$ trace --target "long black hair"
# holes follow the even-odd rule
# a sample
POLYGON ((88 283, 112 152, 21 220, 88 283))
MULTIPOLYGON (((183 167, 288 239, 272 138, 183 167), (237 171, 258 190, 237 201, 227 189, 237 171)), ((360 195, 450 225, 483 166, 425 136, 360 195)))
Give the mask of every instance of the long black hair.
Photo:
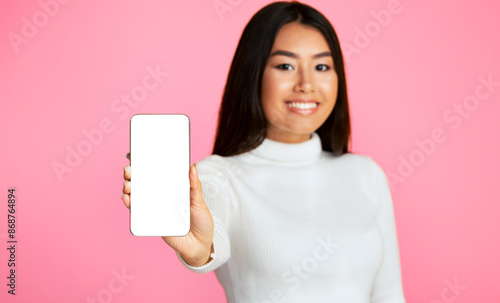
POLYGON ((322 33, 328 44, 333 56, 334 67, 338 78, 338 95, 333 111, 316 133, 320 136, 323 150, 332 152, 337 156, 347 153, 351 133, 347 91, 343 59, 338 38, 330 22, 317 10, 309 6, 296 1, 286 2, 272 2, 260 10, 254 15, 244 29, 231 64, 220 107, 217 130, 212 154, 223 156, 230 156, 240 154, 251 150, 260 145, 266 137, 267 131, 267 123, 261 103, 261 85, 263 73, 276 36, 281 27, 287 23, 294 22, 314 27, 322 33))

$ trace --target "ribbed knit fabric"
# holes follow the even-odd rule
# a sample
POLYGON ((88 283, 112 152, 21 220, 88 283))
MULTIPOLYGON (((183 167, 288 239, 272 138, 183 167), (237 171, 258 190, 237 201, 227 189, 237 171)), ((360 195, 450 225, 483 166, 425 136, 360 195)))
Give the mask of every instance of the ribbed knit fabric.
POLYGON ((390 189, 384 172, 370 157, 349 153, 338 157, 322 150, 318 133, 313 133, 308 141, 300 143, 284 143, 267 139, 251 152, 229 157, 211 155, 197 163, 203 196, 214 220, 214 258, 208 263, 199 267, 190 266, 176 253, 183 265, 193 272, 204 273, 214 271, 224 289, 228 303, 310 302, 375 303, 405 303, 402 285, 397 235, 390 189))

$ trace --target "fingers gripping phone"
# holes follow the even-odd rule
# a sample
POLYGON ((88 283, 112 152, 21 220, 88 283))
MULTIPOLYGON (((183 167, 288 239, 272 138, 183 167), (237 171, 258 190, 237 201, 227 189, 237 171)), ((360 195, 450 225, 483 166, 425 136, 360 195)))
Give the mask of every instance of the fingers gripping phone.
POLYGON ((190 185, 189 176, 190 154, 190 120, 185 114, 135 114, 130 121, 130 167, 131 171, 130 214, 130 232, 136 236, 186 236, 190 230, 190 185))

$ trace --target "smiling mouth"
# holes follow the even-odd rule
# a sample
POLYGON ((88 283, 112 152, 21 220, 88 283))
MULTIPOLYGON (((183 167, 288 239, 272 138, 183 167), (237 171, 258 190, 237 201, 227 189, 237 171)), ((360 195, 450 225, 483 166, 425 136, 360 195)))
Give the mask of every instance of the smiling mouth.
POLYGON ((320 103, 314 102, 300 102, 286 101, 285 103, 289 108, 300 109, 312 109, 316 108, 319 104, 320 103))

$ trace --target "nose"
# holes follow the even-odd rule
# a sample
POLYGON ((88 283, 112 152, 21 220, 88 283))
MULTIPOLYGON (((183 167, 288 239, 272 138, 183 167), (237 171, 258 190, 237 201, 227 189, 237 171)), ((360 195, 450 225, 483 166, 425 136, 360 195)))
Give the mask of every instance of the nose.
POLYGON ((307 93, 311 91, 314 91, 314 75, 307 69, 301 68, 297 74, 297 80, 294 89, 297 92, 302 92, 307 93))

